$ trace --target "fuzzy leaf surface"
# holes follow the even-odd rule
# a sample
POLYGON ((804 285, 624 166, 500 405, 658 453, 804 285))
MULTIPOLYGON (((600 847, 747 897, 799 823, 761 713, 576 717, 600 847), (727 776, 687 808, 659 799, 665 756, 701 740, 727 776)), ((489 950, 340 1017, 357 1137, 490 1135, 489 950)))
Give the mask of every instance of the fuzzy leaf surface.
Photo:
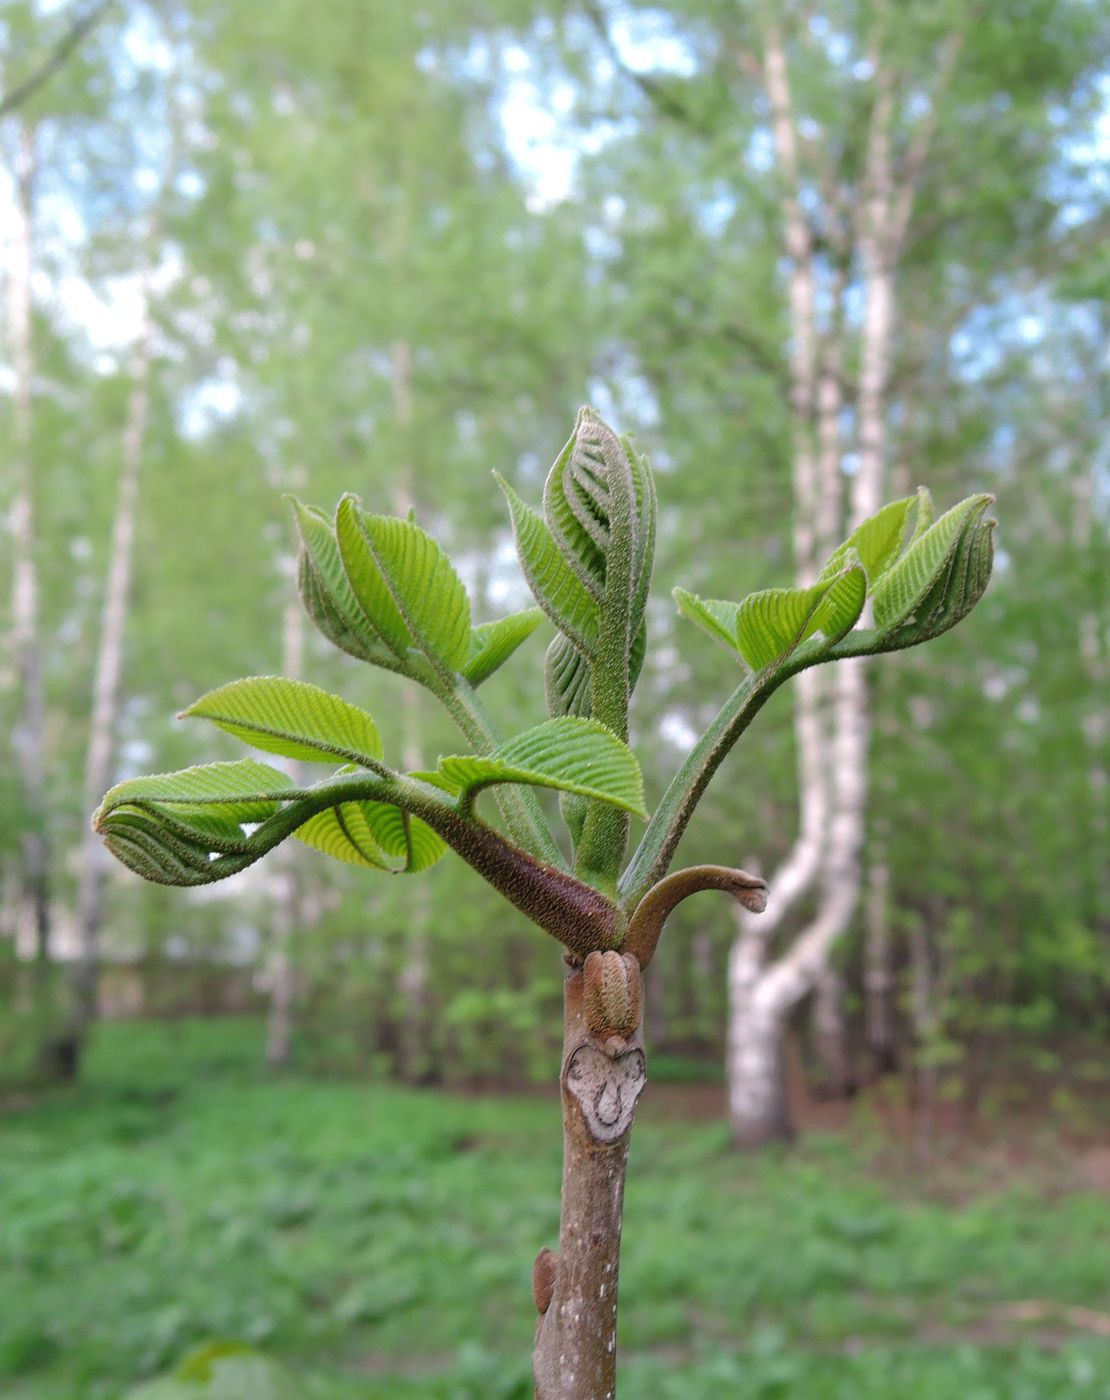
POLYGON ((849 553, 847 565, 835 576, 805 589, 773 589, 752 594, 739 605, 737 616, 737 646, 752 669, 757 672, 784 659, 802 642, 820 630, 831 640, 838 640, 853 627, 861 612, 866 595, 866 575, 860 562, 849 553))
POLYGON ((902 556, 877 583, 872 593, 876 629, 882 635, 906 620, 923 600, 949 563, 964 528, 972 518, 980 517, 994 498, 981 493, 965 499, 942 516, 911 544, 902 556))
POLYGON ((255 677, 234 681, 207 693, 182 712, 182 717, 202 717, 251 746, 291 758, 312 761, 344 760, 369 768, 382 758, 381 738, 375 722, 367 712, 329 692, 306 682, 277 677, 255 677))
POLYGON ((334 527, 322 513, 290 497, 301 542, 298 562, 297 585, 305 611, 319 631, 337 647, 360 660, 389 667, 395 664, 395 658, 367 619, 353 592, 342 561, 334 527))
POLYGON ((878 578, 887 571, 901 553, 909 514, 917 501, 917 497, 908 497, 884 505, 879 511, 862 522, 833 554, 820 575, 820 581, 830 578, 841 570, 851 551, 855 552, 863 566, 873 589, 878 578))
POLYGON ((297 840, 340 861, 360 867, 389 871, 391 868, 373 835, 362 809, 362 803, 350 802, 328 808, 312 816, 293 833, 297 840))
POLYGON ((359 512, 361 528, 391 596, 415 646, 432 660, 439 660, 451 670, 460 671, 470 655, 471 618, 469 598, 448 556, 431 536, 411 520, 359 512))
POLYGON ((706 632, 716 641, 734 653, 738 650, 737 633, 737 623, 740 604, 726 600, 702 599, 682 588, 675 588, 672 593, 680 612, 706 632))
POLYGON ((567 716, 549 720, 500 745, 489 756, 452 756, 440 760, 439 771, 453 790, 464 798, 492 784, 513 783, 542 786, 595 799, 645 817, 642 775, 637 761, 630 748, 597 721, 567 716))
POLYGON ((501 619, 472 628, 470 635, 470 652, 468 660, 462 668, 462 675, 475 687, 479 685, 497 670, 534 631, 543 619, 543 612, 534 608, 518 612, 501 619))
POLYGON ((569 637, 581 652, 591 655, 597 640, 598 604, 563 556, 553 535, 541 516, 522 501, 503 478, 497 476, 508 503, 518 554, 525 577, 538 604, 559 629, 569 637))

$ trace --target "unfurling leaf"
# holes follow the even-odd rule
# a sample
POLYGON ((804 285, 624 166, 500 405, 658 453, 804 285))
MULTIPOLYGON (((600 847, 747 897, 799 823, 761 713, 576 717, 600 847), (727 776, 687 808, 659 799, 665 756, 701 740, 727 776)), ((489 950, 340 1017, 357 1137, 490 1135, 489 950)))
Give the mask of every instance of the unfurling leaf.
POLYGON ((598 610, 596 601, 561 553, 552 533, 539 515, 522 501, 502 477, 496 476, 508 502, 519 558, 533 596, 546 614, 583 654, 591 655, 597 643, 598 610))
POLYGON ((737 650, 737 620, 740 604, 724 600, 704 600, 681 588, 674 588, 673 596, 680 611, 689 619, 694 622, 716 641, 734 654, 737 650))
POLYGON ((981 494, 967 498, 938 519, 910 544, 906 551, 876 584, 872 596, 876 630, 881 637, 887 635, 913 615, 916 607, 923 601, 951 560, 964 529, 979 520, 994 498, 981 494))
POLYGON ((109 790, 92 820, 116 858, 151 882, 175 885, 201 885, 225 878, 252 863, 289 831, 285 828, 270 843, 258 834, 281 817, 283 801, 293 786, 287 774, 250 759, 131 779, 109 790), (243 829, 246 825, 259 828, 251 836, 243 829))
POLYGON ((297 578, 298 588, 305 611, 319 631, 337 647, 358 659, 392 669, 397 667, 397 659, 367 620, 355 597, 343 566, 333 525, 322 513, 290 497, 301 542, 297 578))
POLYGON ((703 600, 679 588, 673 592, 680 610, 731 651, 740 653, 755 673, 784 661, 805 641, 820 631, 831 645, 853 628, 861 613, 866 594, 866 574, 854 550, 848 549, 840 558, 838 571, 808 588, 766 590, 750 595, 738 604, 720 600, 703 600))
POLYGON ((365 513, 352 496, 345 496, 337 509, 336 532, 340 553, 350 586, 369 624, 398 658, 403 659, 411 646, 450 671, 460 671, 470 655, 470 607, 466 592, 452 565, 436 541, 412 521, 365 513))
POLYGON ((453 756, 441 759, 438 774, 449 789, 465 798, 488 786, 505 782, 545 787, 597 800, 645 817, 642 777, 637 761, 630 748, 597 721, 562 716, 537 726, 500 745, 488 756, 453 756))
POLYGON ((253 677, 232 682, 207 693, 182 712, 182 717, 203 717, 253 747, 295 759, 314 761, 344 760, 366 768, 376 768, 383 752, 379 732, 370 714, 317 686, 300 681, 275 677, 253 677))
POLYGON ((543 619, 542 611, 533 608, 518 612, 501 619, 472 628, 470 636, 470 654, 466 663, 461 669, 463 675, 475 688, 496 671, 533 632, 543 619))
POLYGON ((865 570, 868 582, 873 592, 877 579, 887 571, 902 551, 908 517, 918 498, 908 497, 885 505, 875 514, 862 522, 833 554, 820 575, 820 581, 826 580, 839 572, 850 552, 854 550, 865 570))
POLYGON ((425 823, 390 804, 367 801, 341 803, 317 813, 296 830, 295 837, 308 845, 346 863, 398 873, 417 873, 432 866, 448 848, 425 823), (390 861, 389 857, 400 858, 400 863, 390 861))

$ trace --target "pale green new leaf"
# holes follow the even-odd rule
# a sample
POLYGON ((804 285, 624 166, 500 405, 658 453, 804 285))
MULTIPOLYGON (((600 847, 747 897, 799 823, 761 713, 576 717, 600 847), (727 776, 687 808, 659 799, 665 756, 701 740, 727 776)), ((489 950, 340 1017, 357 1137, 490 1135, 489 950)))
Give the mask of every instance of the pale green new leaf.
POLYGON ((917 512, 915 526, 910 542, 911 546, 935 522, 935 507, 931 493, 926 487, 920 485, 917 489, 917 512))
POLYGON ((533 632, 543 619, 543 614, 539 609, 533 608, 512 614, 504 618, 472 628, 470 636, 470 655, 462 669, 463 675, 475 688, 494 673, 533 632))
POLYGON ((704 630, 716 641, 734 653, 739 650, 737 638, 737 622, 740 604, 726 600, 702 599, 682 588, 675 588, 672 593, 680 612, 704 630))
POLYGON ((862 612, 867 593, 867 575, 861 562, 850 549, 843 558, 841 572, 828 582, 827 590, 816 607, 810 624, 804 634, 808 636, 819 630, 830 643, 838 642, 854 627, 862 612))
POLYGON ((962 532, 972 516, 981 516, 993 498, 988 495, 981 494, 967 498, 942 516, 917 539, 879 581, 872 594, 877 632, 884 634, 909 618, 940 576, 950 560, 962 532))
POLYGON ((364 800, 360 805, 374 839, 387 855, 404 859, 405 864, 400 868, 403 873, 418 873, 434 865, 448 849, 445 843, 426 823, 391 804, 364 800))
POLYGON ((850 552, 854 550, 862 563, 873 590, 877 580, 893 563, 901 552, 909 513, 918 498, 908 497, 884 505, 878 512, 862 522, 833 554, 819 576, 819 581, 826 581, 841 570, 850 552))
POLYGON ((296 839, 313 848, 343 862, 362 867, 389 871, 391 868, 373 835, 360 802, 350 802, 328 808, 312 816, 293 833, 296 839))
POLYGON ((283 800, 293 785, 285 773, 248 759, 127 780, 108 791, 92 820, 113 854, 131 869, 150 881, 178 886, 207 884, 238 872, 259 857, 268 846, 250 841, 242 824, 259 825, 278 818, 283 800))
POLYGON ((567 563, 596 602, 600 602, 604 591, 606 568, 607 527, 597 508, 583 497, 576 480, 574 468, 579 436, 579 424, 549 472, 544 488, 544 517, 553 537, 567 563))
POLYGON ((391 668, 395 666, 396 659, 374 628, 370 625, 353 592, 342 562, 333 525, 322 513, 290 497, 302 546, 299 554, 297 584, 306 613, 323 635, 337 647, 361 660, 391 668))
POLYGON ((342 759, 366 768, 378 769, 383 750, 380 735, 372 717, 360 708, 310 683, 278 677, 255 677, 234 681, 207 693, 182 712, 181 717, 203 717, 253 747, 296 759, 315 761, 342 759))
POLYGON ((436 541, 413 521, 358 512, 358 520, 363 537, 379 569, 379 573, 414 643, 429 659, 439 661, 451 670, 459 672, 469 659, 471 627, 469 599, 452 563, 436 541))
POLYGON ((806 639, 821 629, 831 642, 837 640, 853 627, 861 612, 866 594, 866 575, 860 563, 849 555, 849 564, 835 577, 803 589, 782 589, 766 590, 750 595, 739 606, 737 620, 737 644, 745 659, 755 672, 783 660, 806 639))
POLYGON ((293 787, 291 779, 284 772, 250 759, 194 767, 178 771, 129 779, 111 788, 94 814, 93 823, 97 830, 114 809, 125 804, 186 807, 194 805, 214 805, 229 808, 236 822, 260 822, 274 812, 286 789, 293 787))
POLYGON ((597 721, 566 716, 547 721, 502 744, 487 756, 452 756, 440 760, 439 771, 458 794, 467 797, 485 787, 500 783, 517 783, 546 787, 603 801, 645 817, 642 777, 637 761, 630 748, 597 721))
POLYGON ((592 655, 597 640, 598 618, 597 604, 563 556, 550 530, 540 515, 525 504, 500 475, 495 474, 508 502, 518 553, 523 571, 536 601, 552 621, 585 655, 592 655))
POLYGON ((336 515, 336 537, 342 564, 352 592, 364 617, 393 654, 402 661, 414 640, 399 610, 371 548, 363 526, 364 514, 359 508, 356 497, 347 495, 340 500, 336 515))
POLYGON ((561 634, 554 638, 546 652, 544 670, 546 703, 549 713, 553 718, 567 715, 590 718, 592 709, 592 668, 590 662, 565 635, 561 634))

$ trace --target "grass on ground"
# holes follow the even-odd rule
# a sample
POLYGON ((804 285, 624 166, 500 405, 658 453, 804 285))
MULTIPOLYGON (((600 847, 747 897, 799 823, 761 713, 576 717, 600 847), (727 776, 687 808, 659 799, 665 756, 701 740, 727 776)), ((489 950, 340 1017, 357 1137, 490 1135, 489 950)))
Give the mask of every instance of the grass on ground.
MULTIPOLYGON (((289 1395, 338 1400, 530 1400, 530 1265, 538 1246, 557 1242, 560 1120, 555 1096, 456 1097, 383 1085, 269 1076, 261 1069, 261 1031, 249 1021, 104 1026, 95 1041, 85 1082, 77 1090, 9 1103, 0 1121, 0 1394, 8 1400, 117 1400, 203 1342, 220 1337, 253 1344, 295 1376, 289 1395)), ((1063 1400, 1110 1395, 1110 1344, 1097 1333, 1108 1309, 1107 1204, 1092 1190, 1055 1191, 1043 1168, 985 1184, 972 1176, 960 1197, 943 1199, 907 1169, 877 1171, 875 1146, 843 1136, 812 1136, 790 1155, 735 1156, 720 1125, 683 1122, 651 1102, 649 1086, 635 1134, 626 1207, 621 1309, 622 1394, 632 1400, 896 1400, 1063 1400)))

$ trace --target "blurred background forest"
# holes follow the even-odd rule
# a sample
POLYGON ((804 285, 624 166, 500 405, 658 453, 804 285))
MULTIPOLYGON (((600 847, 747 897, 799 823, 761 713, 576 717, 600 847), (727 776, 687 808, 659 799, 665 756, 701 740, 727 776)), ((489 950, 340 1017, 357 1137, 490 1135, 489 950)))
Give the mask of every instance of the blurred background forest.
MULTIPOLYGON (((622 1337, 658 1359, 629 1374, 634 1395, 1054 1396, 1105 1393, 1110 1365, 1089 1339, 1110 1332, 1085 1190, 1105 1185, 1110 905, 1110 14, 1085 0, 1026 0, 1007 5, 584 0, 273 3, 11 0, 0 8, 0 189, 5 314, 0 379, 0 1110, 0 1265, 11 1264, 11 1307, 0 1304, 0 1390, 15 1397, 114 1396, 208 1335, 230 1335, 317 1361, 353 1336, 374 1361, 320 1395, 525 1396, 528 1382, 498 1359, 505 1313, 520 1317, 505 1354, 527 1356, 526 1255, 549 1225, 555 1158, 515 1159, 521 1141, 556 1133, 546 1100, 475 1096, 549 1082, 558 1068, 562 964, 556 951, 457 861, 411 883, 352 869, 300 847, 210 891, 162 891, 105 864, 87 817, 112 781, 238 755, 233 741, 172 718, 211 686, 252 673, 302 676, 370 708, 405 765, 427 767, 459 742, 425 700, 327 646, 299 609, 287 491, 327 508, 350 489, 373 511, 414 511, 461 565, 479 622, 528 605, 493 468, 533 502, 582 402, 591 403, 651 456, 662 502, 648 648, 631 734, 652 802, 736 680, 734 662, 676 614, 671 588, 730 598, 807 576, 867 503, 929 486, 942 509, 975 490, 998 496, 996 577, 972 619, 937 644, 874 664, 851 694, 816 683, 776 697, 702 803, 679 859, 756 865, 773 885, 767 922, 741 929, 727 900, 707 896, 679 910, 650 974, 647 1032, 658 1104, 648 1106, 622 1337), (1008 1197, 969 1207, 961 1235, 940 1207, 891 1203, 874 1182, 895 1168, 948 1191, 943 1165, 972 1141, 1008 1145, 981 1174, 1039 1201, 1043 1170, 1067 1195, 1036 1226, 1008 1197), (487 1217, 453 1224, 445 1247, 485 1310, 477 1329, 415 1253, 420 1210, 463 1211, 469 1182, 487 1217), (744 1036, 763 1011, 782 1076, 762 1122, 739 1121, 744 1036), (946 1315, 918 1365, 895 1343, 969 1275, 995 1312, 946 1315), (757 1144, 801 1127, 804 1145, 779 1174, 723 1152, 730 1135, 757 1144), (730 1314, 695 1265, 731 1210, 730 1314), (139 1319, 115 1326, 66 1277, 112 1256, 108 1296, 139 1319), (220 1196, 219 1153, 265 1197, 220 1196), (870 734, 853 759, 836 742, 846 705, 870 734), (866 778, 864 804, 841 812, 845 762, 866 778), (324 1262, 329 1228, 367 1259, 324 1262), (859 1269, 892 1307, 856 1308, 859 1269), (378 1210, 392 1223, 370 1242, 350 1224, 378 1210), (186 1130, 201 1191, 166 1136, 186 1130), (392 1125, 366 1166, 365 1118, 392 1125), (427 1374, 380 1360, 429 1353, 427 1374), (1034 1292, 1056 1301, 999 1322, 1034 1292), (83 1352, 56 1327, 71 1306, 83 1352), (766 1262, 795 1250, 792 1281, 766 1262)), ((543 629, 488 686, 506 732, 539 722, 543 629)))

